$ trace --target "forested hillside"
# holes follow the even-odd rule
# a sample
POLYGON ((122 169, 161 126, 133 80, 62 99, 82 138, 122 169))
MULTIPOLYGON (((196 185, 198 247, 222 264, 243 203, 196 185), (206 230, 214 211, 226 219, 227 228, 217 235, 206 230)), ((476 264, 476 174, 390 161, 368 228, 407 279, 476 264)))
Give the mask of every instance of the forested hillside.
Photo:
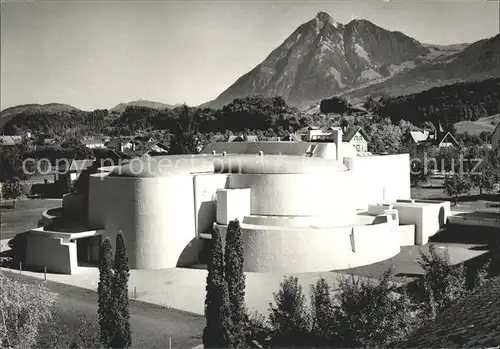
POLYGON ((435 122, 439 121, 443 124, 448 125, 456 123, 464 120, 473 121, 486 116, 500 113, 500 78, 496 78, 476 82, 458 83, 430 89, 420 93, 390 98, 382 98, 377 101, 369 99, 365 105, 373 112, 383 117, 389 117, 393 122, 397 122, 402 119, 409 121, 413 124, 418 125, 425 121, 431 121, 435 122))

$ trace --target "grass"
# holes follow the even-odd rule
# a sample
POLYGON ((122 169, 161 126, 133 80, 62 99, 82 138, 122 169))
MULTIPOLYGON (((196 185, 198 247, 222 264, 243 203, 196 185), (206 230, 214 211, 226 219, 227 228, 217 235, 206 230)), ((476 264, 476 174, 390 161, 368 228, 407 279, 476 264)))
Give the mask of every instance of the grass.
POLYGON ((0 220, 1 224, 0 229, 0 239, 9 239, 20 233, 25 232, 38 226, 38 221, 41 217, 42 213, 48 209, 60 207, 62 204, 62 200, 58 199, 23 199, 17 201, 15 208, 12 208, 12 201, 8 200, 0 205, 0 220))
POLYGON ((496 114, 488 117, 481 118, 475 121, 461 121, 455 124, 456 130, 458 134, 462 134, 466 132, 472 135, 478 135, 483 132, 491 133, 495 128, 496 124, 500 122, 500 114, 496 114))
POLYGON ((457 205, 453 205, 453 199, 448 197, 444 192, 442 186, 436 186, 434 187, 417 187, 411 188, 411 196, 415 199, 428 199, 447 200, 452 202, 452 210, 456 211, 473 212, 471 211, 490 212, 498 212, 500 207, 500 193, 479 195, 479 190, 474 190, 468 195, 464 195, 459 198, 457 205))

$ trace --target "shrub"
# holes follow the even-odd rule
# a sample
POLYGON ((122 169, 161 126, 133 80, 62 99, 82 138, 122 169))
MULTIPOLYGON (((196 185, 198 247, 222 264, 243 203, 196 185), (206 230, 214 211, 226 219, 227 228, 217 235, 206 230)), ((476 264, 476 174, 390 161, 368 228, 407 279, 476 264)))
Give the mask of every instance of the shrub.
POLYGON ((318 346, 322 346, 326 345, 334 340, 335 326, 335 309, 330 287, 325 279, 320 278, 315 285, 311 285, 311 289, 312 337, 313 345, 318 346))
MULTIPOLYGON (((91 322, 85 315, 81 314, 78 317, 79 322, 76 329, 72 328, 68 325, 59 321, 50 323, 46 334, 39 338, 35 346, 37 348, 75 348, 80 349, 97 348, 101 348, 101 345, 99 335, 99 330, 94 322, 91 322)), ((57 317, 57 313, 54 318, 56 321, 57 317)))
POLYGON ((364 278, 346 277, 341 277, 336 295, 335 322, 338 335, 338 344, 342 347, 383 347, 404 338, 419 326, 418 313, 413 309, 411 301, 407 294, 397 292, 396 286, 390 280, 392 269, 388 269, 384 274, 381 280, 373 280, 364 278))
POLYGON ((466 271, 463 265, 452 266, 447 249, 440 253, 435 245, 431 244, 429 247, 429 254, 421 252, 418 262, 424 271, 424 275, 419 281, 416 297, 419 297, 425 313, 429 314, 433 313, 432 308, 435 307, 437 315, 447 308, 457 300, 466 294, 468 290, 467 283, 467 276, 466 271))
POLYGON ((15 200, 19 198, 23 193, 23 187, 18 177, 11 179, 6 182, 2 185, 2 195, 3 199, 12 199, 13 201, 13 205, 15 208, 15 200))
POLYGON ((273 335, 272 343, 276 346, 304 346, 309 344, 310 340, 311 321, 309 315, 309 310, 306 303, 306 299, 303 290, 296 277, 291 276, 283 280, 280 285, 280 289, 278 293, 274 293, 274 301, 275 305, 270 304, 270 313, 269 317, 271 328, 273 335))
POLYGON ((470 191, 472 187, 472 183, 469 175, 463 173, 455 172, 450 176, 446 176, 444 183, 444 190, 445 194, 454 199, 454 203, 456 206, 459 196, 470 191))
POLYGON ((253 312, 246 315, 246 347, 261 347, 266 346, 269 342, 271 334, 271 330, 268 323, 266 317, 261 314, 257 312, 253 312))
POLYGON ((43 284, 26 284, 8 278, 0 272, 0 347, 29 348, 35 344, 40 330, 43 325, 51 319, 52 313, 52 307, 56 299, 56 295, 48 290, 43 284))

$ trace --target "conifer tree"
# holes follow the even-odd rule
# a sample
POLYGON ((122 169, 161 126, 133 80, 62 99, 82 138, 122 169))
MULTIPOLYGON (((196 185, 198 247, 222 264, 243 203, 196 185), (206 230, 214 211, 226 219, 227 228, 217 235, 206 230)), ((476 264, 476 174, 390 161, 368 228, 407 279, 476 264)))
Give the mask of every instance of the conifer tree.
POLYGON ((113 279, 113 267, 112 246, 109 238, 105 238, 101 244, 99 254, 100 265, 99 268, 98 299, 98 314, 100 330, 100 340, 104 347, 109 347, 111 344, 113 329, 113 319, 114 315, 113 308, 112 287, 113 279))
POLYGON ((130 316, 129 309, 128 286, 129 273, 128 258, 126 251, 125 239, 124 238, 123 233, 119 232, 116 238, 116 248, 114 266, 114 276, 112 286, 112 297, 114 304, 114 310, 115 314, 113 323, 114 333, 111 345, 114 348, 127 348, 131 346, 131 339, 130 316))
POLYGON ((232 342, 230 347, 241 347, 245 345, 245 316, 246 312, 245 307, 245 285, 244 262, 244 256, 241 227, 237 219, 229 223, 227 231, 225 249, 225 279, 227 283, 229 298, 232 324, 231 333, 232 342))
POLYGON ((208 264, 208 271, 206 291, 205 310, 206 326, 203 332, 203 344, 205 348, 222 348, 227 347, 231 344, 230 332, 231 326, 229 297, 227 288, 227 284, 224 278, 224 266, 222 240, 219 232, 216 228, 212 234, 212 245, 211 258, 208 264))

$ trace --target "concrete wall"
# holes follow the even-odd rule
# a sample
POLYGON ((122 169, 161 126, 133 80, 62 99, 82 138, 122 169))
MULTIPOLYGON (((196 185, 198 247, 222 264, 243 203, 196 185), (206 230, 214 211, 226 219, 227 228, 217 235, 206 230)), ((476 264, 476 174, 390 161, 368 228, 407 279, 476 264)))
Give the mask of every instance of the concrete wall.
POLYGON ((393 208, 398 211, 400 224, 404 225, 411 224, 415 225, 415 245, 425 245, 428 241, 429 237, 435 234, 440 228, 439 217, 441 206, 437 205, 424 204, 396 203, 393 208))
POLYGON ((201 233, 207 233, 211 231, 213 223, 216 219, 216 202, 217 190, 225 188, 227 180, 227 174, 198 174, 193 176, 194 205, 195 225, 197 237, 201 233))
POLYGON ((409 158, 409 154, 399 154, 397 155, 375 156, 357 157, 345 158, 344 163, 348 168, 356 184, 356 206, 361 209, 366 208, 368 204, 385 201, 394 201, 398 199, 411 199, 410 187, 409 158))
POLYGON ((216 221, 220 224, 228 225, 230 221, 237 219, 241 222, 245 216, 250 214, 251 189, 247 188, 243 189, 221 189, 217 191, 217 208, 216 221))
POLYGON ((104 224, 106 213, 108 207, 107 200, 109 194, 107 188, 105 181, 104 181, 108 173, 101 173, 99 174, 94 174, 89 176, 89 183, 88 216, 88 224, 90 228, 99 229, 104 228, 104 224))
POLYGON ((63 238, 51 238, 46 236, 33 234, 27 234, 26 239, 26 264, 38 267, 41 271, 45 266, 48 272, 54 273, 71 274, 77 270, 77 258, 76 243, 72 242, 63 242, 63 238))
POLYGON ((105 209, 105 235, 110 237, 113 242, 117 233, 121 230, 125 236, 131 268, 142 269, 158 269, 175 267, 179 264, 187 264, 196 262, 198 248, 195 231, 193 188, 193 178, 189 174, 176 176, 152 178, 128 177, 108 177, 104 179, 105 191, 107 205, 105 209))
POLYGON ((415 225, 400 225, 398 226, 400 241, 400 246, 411 246, 415 245, 415 225))
POLYGON ((83 194, 76 194, 70 193, 72 194, 67 194, 63 195, 62 206, 65 215, 80 217, 82 217, 83 213, 87 210, 85 199, 83 194))
MULTIPOLYGON (((389 222, 380 224, 355 227, 318 228, 263 227, 259 229, 254 226, 242 225, 242 230, 245 259, 245 271, 252 272, 315 272, 345 269, 373 263, 393 257, 400 251, 398 231, 392 228, 392 224, 389 222), (356 252, 353 251, 353 243, 356 247, 356 252)), ((214 224, 214 228, 219 230, 224 241, 228 226, 214 224)))
POLYGON ((251 215, 306 216, 326 216, 335 217, 338 226, 353 224, 355 217, 355 209, 353 199, 355 188, 352 183, 352 178, 349 171, 327 174, 230 174, 228 185, 230 189, 245 188, 251 188, 251 215))

